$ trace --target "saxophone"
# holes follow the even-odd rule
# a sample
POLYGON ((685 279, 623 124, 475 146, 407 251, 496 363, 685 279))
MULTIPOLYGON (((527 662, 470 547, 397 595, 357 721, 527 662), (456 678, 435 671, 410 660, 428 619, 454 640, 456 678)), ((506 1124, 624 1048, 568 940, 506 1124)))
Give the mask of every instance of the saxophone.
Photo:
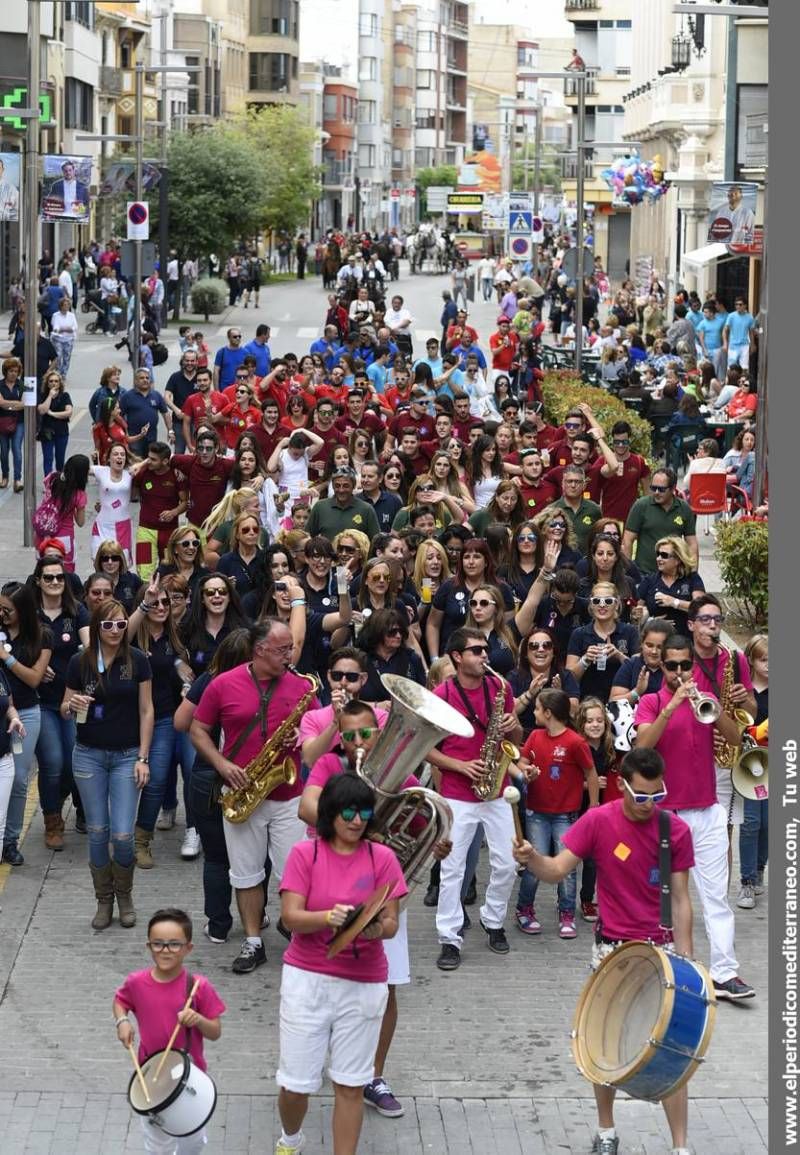
MULTIPOLYGON (((734 718, 743 733, 748 726, 753 724, 753 718, 743 710, 736 708, 731 701, 730 693, 734 680, 735 655, 730 651, 725 667, 720 695, 720 705, 722 709, 734 718)), ((741 753, 741 744, 734 745, 726 741, 719 730, 715 728, 713 736, 714 758, 718 766, 733 770, 741 753)))
POLYGON ((292 733, 317 693, 318 683, 316 677, 291 671, 310 683, 310 688, 266 742, 260 751, 244 768, 249 780, 245 786, 237 788, 223 788, 220 798, 224 819, 235 824, 245 822, 262 802, 280 785, 295 783, 297 775, 297 769, 294 761, 288 753, 288 742, 292 733))
POLYGON ((520 750, 515 744, 503 739, 501 725, 505 710, 505 680, 486 663, 484 669, 499 679, 500 687, 494 701, 487 727, 486 735, 479 756, 486 768, 480 778, 474 782, 472 788, 479 801, 491 801, 498 798, 510 763, 516 761, 520 756, 520 750))

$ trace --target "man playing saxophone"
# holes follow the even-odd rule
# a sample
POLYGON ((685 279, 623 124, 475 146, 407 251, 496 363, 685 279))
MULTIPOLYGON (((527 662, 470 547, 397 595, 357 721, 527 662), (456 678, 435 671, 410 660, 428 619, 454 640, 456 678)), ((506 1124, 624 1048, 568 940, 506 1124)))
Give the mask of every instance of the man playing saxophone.
MULTIPOLYGON (((297 815, 297 801, 302 791, 296 728, 303 710, 319 707, 309 679, 288 669, 294 644, 289 628, 275 619, 266 619, 251 628, 252 660, 216 677, 203 694, 191 724, 190 737, 199 755, 217 771, 226 786, 239 793, 248 783, 247 765, 264 753, 282 726, 288 730, 268 753, 278 769, 261 799, 253 799, 245 808, 245 821, 224 821, 224 832, 230 864, 230 883, 235 890, 239 912, 246 936, 232 968, 235 974, 249 973, 267 961, 262 936, 264 863, 268 852, 275 876, 280 880, 290 848, 303 837, 304 829, 297 815), (216 725, 224 730, 223 748, 219 751, 211 734, 216 725)), ((237 795, 222 795, 223 814, 229 801, 237 795)))
POLYGON ((517 871, 512 852, 514 825, 511 807, 501 797, 509 778, 502 772, 503 744, 518 741, 523 731, 514 711, 514 698, 509 686, 498 676, 485 674, 489 646, 481 630, 461 628, 452 633, 447 650, 456 672, 433 692, 468 719, 474 730, 473 738, 446 737, 427 755, 431 764, 441 770, 441 793, 453 810, 452 851, 442 862, 436 922, 441 951, 436 963, 440 970, 456 970, 461 960, 463 911, 460 894, 467 853, 478 823, 482 823, 489 849, 490 875, 480 919, 487 936, 489 949, 499 954, 508 954, 509 947, 503 926, 517 871))

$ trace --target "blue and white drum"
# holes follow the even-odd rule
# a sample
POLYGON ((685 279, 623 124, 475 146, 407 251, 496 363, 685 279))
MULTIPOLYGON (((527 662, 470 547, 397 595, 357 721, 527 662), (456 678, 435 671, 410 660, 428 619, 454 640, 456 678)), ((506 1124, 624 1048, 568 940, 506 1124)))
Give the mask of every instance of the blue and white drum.
POLYGON ((674 1093, 690 1079, 702 1061, 712 1035, 716 1011, 716 999, 710 978, 703 965, 646 942, 632 941, 621 944, 601 962, 584 987, 577 1008, 572 1031, 572 1054, 581 1073, 593 1083, 615 1087, 638 1099, 658 1101, 674 1093))

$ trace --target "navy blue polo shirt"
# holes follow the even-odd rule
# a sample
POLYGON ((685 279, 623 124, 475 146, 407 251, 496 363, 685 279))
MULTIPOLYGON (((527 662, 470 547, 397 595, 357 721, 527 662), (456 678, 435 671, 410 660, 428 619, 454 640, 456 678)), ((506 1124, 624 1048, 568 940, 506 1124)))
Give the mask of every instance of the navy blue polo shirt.
POLYGON ((127 391, 120 399, 120 410, 127 423, 129 437, 138 434, 147 423, 149 428, 142 442, 134 447, 139 456, 143 456, 141 448, 159 440, 158 431, 158 415, 167 413, 168 409, 162 394, 151 388, 146 395, 135 389, 127 391))

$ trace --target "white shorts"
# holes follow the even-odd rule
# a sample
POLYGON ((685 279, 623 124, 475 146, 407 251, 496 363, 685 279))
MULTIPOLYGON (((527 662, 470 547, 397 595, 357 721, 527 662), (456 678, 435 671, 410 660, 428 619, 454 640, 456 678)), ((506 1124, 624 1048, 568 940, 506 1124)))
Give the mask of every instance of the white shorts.
POLYGON ((399 916, 398 930, 394 938, 383 940, 383 946, 388 964, 388 985, 393 986, 410 984, 410 965, 408 943, 407 910, 402 910, 399 916))
POLYGON ((280 1002, 280 1054, 276 1080, 280 1088, 300 1094, 313 1094, 320 1089, 326 1054, 329 1054, 328 1075, 332 1081, 344 1086, 363 1086, 373 1078, 375 1054, 388 995, 388 984, 352 981, 301 969, 283 963, 280 1002))
POLYGON ((282 876, 287 856, 293 845, 304 839, 305 825, 297 818, 298 798, 283 801, 264 800, 247 821, 238 824, 223 820, 223 828, 229 860, 229 877, 231 886, 237 889, 245 889, 257 886, 265 879, 264 863, 268 853, 277 881, 282 876))
POLYGON ((208 1143, 205 1127, 191 1135, 183 1137, 176 1137, 168 1134, 148 1116, 139 1116, 145 1151, 150 1155, 198 1155, 208 1143))
POLYGON ((717 800, 725 811, 727 824, 734 826, 741 826, 743 819, 743 797, 733 790, 731 772, 728 768, 716 766, 717 800))

